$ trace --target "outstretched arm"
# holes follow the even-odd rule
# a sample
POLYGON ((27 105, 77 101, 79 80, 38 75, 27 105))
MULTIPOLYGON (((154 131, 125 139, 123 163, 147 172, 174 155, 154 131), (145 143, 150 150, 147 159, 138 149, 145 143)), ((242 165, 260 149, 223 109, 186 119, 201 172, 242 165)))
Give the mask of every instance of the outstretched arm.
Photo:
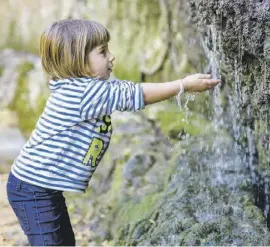
POLYGON ((174 96, 179 93, 181 84, 183 85, 184 92, 199 92, 207 90, 212 88, 216 86, 221 80, 215 79, 211 79, 211 75, 207 74, 195 74, 186 77, 183 79, 176 80, 171 82, 157 83, 141 83, 140 85, 142 86, 144 98, 145 105, 154 103, 165 100, 174 96))

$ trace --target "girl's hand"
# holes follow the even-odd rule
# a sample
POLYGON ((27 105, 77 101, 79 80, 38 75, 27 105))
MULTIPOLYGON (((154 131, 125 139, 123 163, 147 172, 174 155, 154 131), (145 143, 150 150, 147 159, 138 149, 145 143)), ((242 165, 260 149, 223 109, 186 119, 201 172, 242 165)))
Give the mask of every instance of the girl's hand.
POLYGON ((214 88, 220 81, 219 79, 211 79, 211 75, 209 74, 198 74, 200 73, 196 74, 190 75, 181 80, 182 85, 183 84, 185 93, 186 92, 200 92, 214 88))

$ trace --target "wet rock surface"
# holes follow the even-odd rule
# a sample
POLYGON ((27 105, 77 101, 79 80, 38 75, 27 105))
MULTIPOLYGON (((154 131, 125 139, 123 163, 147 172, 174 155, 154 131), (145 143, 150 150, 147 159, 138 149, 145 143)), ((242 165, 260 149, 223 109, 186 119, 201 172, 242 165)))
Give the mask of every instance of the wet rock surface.
MULTIPOLYGON (((67 202, 78 245, 270 245, 267 224, 269 218, 269 171, 269 69, 269 1, 235 1, 193 0, 184 2, 192 21, 198 25, 204 50, 209 63, 209 69, 214 77, 222 76, 222 84, 204 98, 211 100, 203 102, 196 95, 195 103, 206 110, 199 113, 181 111, 174 107, 176 103, 150 106, 143 112, 137 114, 123 113, 115 114, 113 121, 114 135, 108 152, 99 165, 91 181, 85 196, 66 192, 67 202), (208 119, 199 115, 207 112, 208 119)), ((7 62, 1 64, 1 100, 11 109, 18 113, 19 127, 27 137, 44 105, 46 80, 41 74, 36 56, 29 56, 24 53, 17 53, 9 51, 10 57, 5 50, 0 56, 7 62), (39 78, 40 82, 36 84, 34 78, 39 78)), ((169 1, 168 6, 161 0, 157 10, 162 13, 162 25, 151 30, 152 34, 161 33, 174 41, 166 43, 167 39, 162 39, 161 48, 152 50, 152 55, 158 50, 169 50, 168 63, 163 63, 165 72, 152 76, 148 79, 170 78, 173 74, 167 67, 174 68, 177 62, 180 41, 182 36, 178 34, 182 22, 178 20, 181 7, 180 1, 169 1), (165 30, 171 26, 170 32, 165 30)), ((6 201, 2 201, 3 209, 0 219, 7 219, 2 225, 4 230, 1 234, 3 245, 25 245, 26 241, 13 218, 9 222, 10 210, 6 201)), ((150 58, 146 67, 159 68, 162 64, 151 64, 150 58)), ((154 5, 152 0, 149 5, 143 4, 142 12, 154 5)), ((116 7, 125 7, 129 2, 123 2, 116 7)), ((126 24, 124 17, 120 15, 121 24, 126 24)), ((141 15, 139 20, 147 19, 141 15)), ((138 70, 134 77, 138 79, 138 70)))
POLYGON ((267 210, 266 214, 268 219, 268 226, 270 226, 269 201, 269 190, 270 186, 269 182, 270 146, 270 73, 269 68, 270 64, 269 59, 270 11, 270 4, 268 0, 258 1, 228 1, 230 0, 216 1, 201 0, 187 2, 191 15, 191 20, 197 25, 202 34, 202 44, 209 61, 211 71, 214 76, 222 76, 223 81, 220 89, 214 96, 214 102, 218 124, 228 129, 235 140, 242 148, 246 150, 247 164, 255 188, 257 188, 256 203, 262 210, 267 210))

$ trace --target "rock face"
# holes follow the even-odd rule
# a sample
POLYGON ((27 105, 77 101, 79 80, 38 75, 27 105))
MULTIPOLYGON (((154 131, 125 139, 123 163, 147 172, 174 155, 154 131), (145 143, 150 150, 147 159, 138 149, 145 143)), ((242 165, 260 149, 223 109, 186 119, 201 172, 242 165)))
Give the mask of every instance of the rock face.
POLYGON ((0 109, 8 108, 17 113, 19 125, 22 132, 27 136, 30 134, 38 117, 42 111, 49 93, 47 76, 43 72, 41 69, 41 65, 39 57, 25 52, 17 52, 11 49, 7 49, 0 52, 0 66, 2 69, 0 77, 0 109))
POLYGON ((197 24, 202 34, 202 43, 209 60, 213 75, 221 75, 223 80, 223 84, 215 99, 216 107, 216 114, 219 120, 219 124, 228 128, 239 145, 246 149, 247 163, 253 180, 256 184, 261 183, 258 189, 258 197, 257 204, 262 208, 267 211, 268 219, 268 225, 270 225, 270 216, 268 206, 270 197, 269 190, 269 183, 270 175, 269 171, 270 159, 270 72, 270 3, 268 0, 254 1, 244 1, 240 0, 236 1, 224 0, 220 1, 210 0, 201 0, 197 1, 187 1, 191 16, 192 21, 197 24))
MULTIPOLYGON (((179 111, 175 104, 165 104, 149 106, 140 114, 121 113, 113 115, 114 135, 110 148, 92 179, 85 197, 67 193, 68 205, 76 235, 78 245, 240 245, 270 245, 270 238, 266 220, 269 216, 269 161, 269 72, 269 33, 269 1, 196 0, 186 1, 171 0, 149 1, 140 0, 114 1, 104 0, 100 6, 94 0, 79 1, 75 12, 69 10, 78 1, 69 1, 67 10, 61 8, 65 1, 59 1, 59 12, 54 1, 39 1, 50 5, 53 18, 82 17, 100 16, 100 21, 113 30, 112 47, 117 48, 121 63, 130 64, 129 69, 119 66, 116 75, 123 78, 137 80, 162 81, 169 80, 186 73, 210 71, 214 77, 222 77, 222 84, 203 98, 204 102, 197 96, 191 108, 205 114, 208 119, 193 111, 179 111), (197 43, 194 37, 194 25, 200 31, 202 47, 209 63, 204 63, 199 55, 201 51, 187 45, 197 43), (193 29, 186 28, 188 18, 193 23, 193 29), (104 14, 104 5, 111 10, 108 15, 104 14), (123 49, 124 43, 129 45, 123 49), (137 59, 143 54, 143 58, 137 59)), ((1 53, 1 75, 0 79, 1 93, 1 103, 18 113, 20 127, 26 135, 30 133, 46 99, 46 77, 41 73, 38 56, 8 50, 1 53)))

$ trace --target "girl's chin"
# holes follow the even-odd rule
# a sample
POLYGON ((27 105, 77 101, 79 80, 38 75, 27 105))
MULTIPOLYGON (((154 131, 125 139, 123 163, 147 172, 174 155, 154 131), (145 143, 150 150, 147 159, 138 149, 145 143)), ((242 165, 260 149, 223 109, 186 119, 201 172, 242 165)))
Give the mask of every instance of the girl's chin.
POLYGON ((106 80, 110 78, 110 75, 106 76, 102 76, 97 79, 103 80, 106 80))

